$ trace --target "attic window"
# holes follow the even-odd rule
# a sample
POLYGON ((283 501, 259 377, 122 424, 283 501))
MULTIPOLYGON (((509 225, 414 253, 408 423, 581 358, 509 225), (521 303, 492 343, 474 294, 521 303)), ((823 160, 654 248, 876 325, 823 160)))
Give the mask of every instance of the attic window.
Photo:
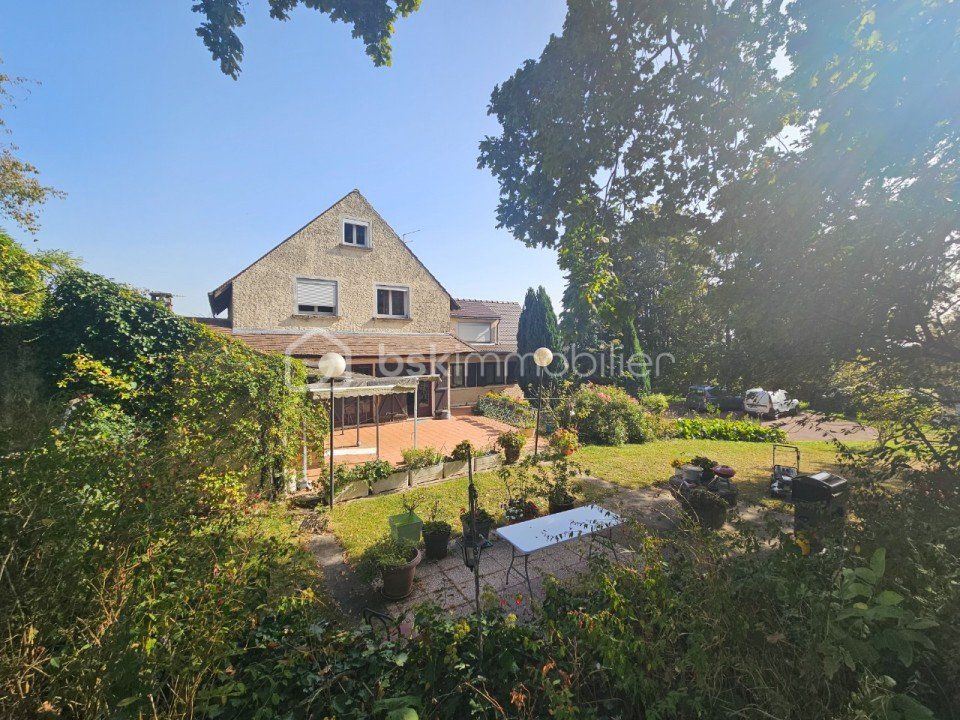
POLYGON ((469 343, 486 344, 491 344, 494 342, 493 337, 493 330, 492 323, 488 322, 464 322, 462 321, 457 323, 457 336, 462 340, 469 343))
POLYGON ((359 247, 369 247, 370 241, 370 230, 369 223, 356 220, 344 220, 343 225, 343 244, 359 247))
POLYGON ((336 315, 337 309, 337 285, 336 281, 302 278, 298 278, 296 282, 296 305, 298 314, 329 315, 336 315))

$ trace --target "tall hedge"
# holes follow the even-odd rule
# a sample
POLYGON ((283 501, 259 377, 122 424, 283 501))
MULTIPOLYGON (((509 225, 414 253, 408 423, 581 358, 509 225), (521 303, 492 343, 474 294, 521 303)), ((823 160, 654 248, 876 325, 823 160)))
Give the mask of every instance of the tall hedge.
POLYGON ((557 319, 551 300, 545 289, 541 286, 536 290, 528 288, 519 320, 517 340, 519 353, 522 359, 520 382, 527 394, 536 383, 537 369, 532 359, 532 353, 540 347, 548 347, 556 353, 560 351, 562 342, 557 319))

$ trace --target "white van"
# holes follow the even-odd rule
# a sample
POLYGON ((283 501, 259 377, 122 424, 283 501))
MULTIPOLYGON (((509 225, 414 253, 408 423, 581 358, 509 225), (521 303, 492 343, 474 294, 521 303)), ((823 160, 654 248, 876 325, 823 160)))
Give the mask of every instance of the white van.
POLYGON ((745 391, 743 408, 747 414, 775 419, 782 415, 796 415, 800 402, 796 399, 790 399, 784 390, 768 391, 761 388, 755 388, 745 391))

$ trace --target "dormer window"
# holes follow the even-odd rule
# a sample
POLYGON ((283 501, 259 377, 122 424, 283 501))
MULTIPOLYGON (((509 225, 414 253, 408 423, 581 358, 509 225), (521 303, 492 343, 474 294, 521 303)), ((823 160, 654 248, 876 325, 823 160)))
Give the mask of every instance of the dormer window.
POLYGON ((457 336, 462 340, 468 343, 479 344, 494 344, 494 333, 493 324, 489 322, 470 321, 472 322, 461 321, 457 323, 457 336))
POLYGON ((356 220, 344 220, 343 225, 343 244, 358 247, 370 247, 370 226, 368 222, 356 220))

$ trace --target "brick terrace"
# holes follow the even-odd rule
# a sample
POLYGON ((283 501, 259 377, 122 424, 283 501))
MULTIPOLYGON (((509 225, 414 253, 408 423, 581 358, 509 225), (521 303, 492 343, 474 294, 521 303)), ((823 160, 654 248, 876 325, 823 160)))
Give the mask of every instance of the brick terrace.
MULTIPOLYGON (((448 420, 424 418, 417 421, 417 447, 433 447, 446 456, 462 440, 467 439, 478 449, 491 449, 501 432, 516 430, 511 426, 490 418, 469 414, 469 410, 457 412, 448 420)), ((336 428, 334 440, 336 464, 352 465, 375 459, 376 431, 375 426, 361 426, 359 448, 355 427, 336 428)), ((402 451, 413 446, 414 420, 407 420, 380 424, 380 458, 396 465, 402 461, 402 451)), ((314 468, 310 473, 312 478, 317 472, 314 468)))

